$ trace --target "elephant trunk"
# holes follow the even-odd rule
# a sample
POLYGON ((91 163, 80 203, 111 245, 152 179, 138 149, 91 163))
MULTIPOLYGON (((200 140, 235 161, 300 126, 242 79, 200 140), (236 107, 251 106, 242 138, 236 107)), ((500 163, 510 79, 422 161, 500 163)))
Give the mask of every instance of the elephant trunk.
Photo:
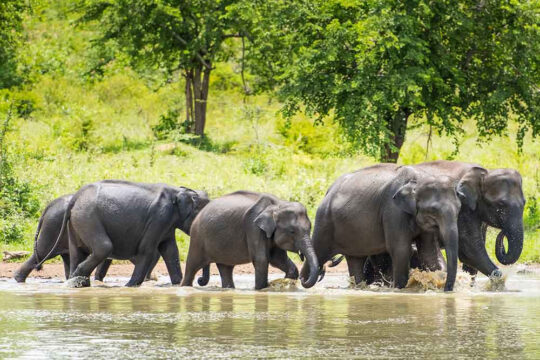
POLYGON ((302 274, 301 279, 302 286, 305 288, 310 288, 316 284, 319 273, 319 265, 318 260, 310 240, 309 236, 305 236, 301 241, 299 245, 300 251, 305 255, 306 261, 303 266, 302 274), (309 275, 307 279, 305 277, 306 269, 309 269, 309 275))
POLYGON ((441 229, 441 237, 446 250, 447 266, 447 276, 444 291, 452 291, 454 286, 457 271, 458 253, 458 233, 457 224, 454 224, 441 229))
POLYGON ((522 218, 501 230, 496 239, 496 256, 499 262, 504 265, 509 265, 515 263, 519 258, 523 248, 524 232, 522 218), (504 241, 505 236, 508 240, 508 248, 505 252, 504 241))

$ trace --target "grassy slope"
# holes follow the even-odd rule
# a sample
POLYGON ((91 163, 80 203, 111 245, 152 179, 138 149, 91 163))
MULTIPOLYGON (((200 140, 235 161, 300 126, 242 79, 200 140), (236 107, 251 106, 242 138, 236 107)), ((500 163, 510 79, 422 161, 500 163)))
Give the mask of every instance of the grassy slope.
MULTIPOLYGON (((280 105, 266 96, 252 97, 244 104, 236 86, 238 75, 233 72, 234 65, 220 66, 214 73, 209 102, 207 133, 213 144, 205 150, 178 142, 153 140, 151 127, 167 109, 183 105, 181 82, 175 81, 156 90, 151 89, 148 81, 143 81, 129 69, 117 64, 110 65, 102 80, 90 84, 81 77, 89 50, 87 30, 73 28, 59 4, 43 12, 40 18, 27 19, 29 42, 24 53, 35 81, 32 87, 24 90, 18 95, 35 98, 36 110, 29 119, 17 121, 10 135, 10 144, 18 159, 16 167, 18 175, 34 184, 44 205, 57 196, 72 192, 85 183, 108 178, 121 178, 135 181, 164 182, 207 190, 212 198, 241 188, 273 193, 285 199, 300 201, 306 205, 313 220, 317 206, 329 185, 341 174, 377 162, 371 158, 352 152, 342 140, 336 127, 331 124, 314 127, 309 119, 299 115, 288 129, 277 113, 280 105), (83 135, 83 124, 89 128, 88 135, 83 135)), ((492 143, 481 145, 476 142, 473 122, 464 125, 465 134, 455 159, 480 163, 489 168, 510 167, 518 169, 523 176, 525 196, 540 198, 539 179, 540 143, 527 139, 522 156, 517 154, 515 142, 511 137, 494 138, 492 143)), ((417 128, 408 133, 400 162, 406 164, 424 161, 427 128, 417 128)), ((540 230, 526 232, 526 244, 521 260, 540 261, 540 230)), ((454 149, 451 139, 435 135, 427 159, 448 158, 454 149)), ((4 249, 31 249, 37 219, 26 223, 26 235, 23 243, 3 244, 4 249)), ((187 237, 178 233, 182 260, 187 252, 187 237)), ((495 232, 490 232, 488 241, 489 253, 493 254, 495 232)))

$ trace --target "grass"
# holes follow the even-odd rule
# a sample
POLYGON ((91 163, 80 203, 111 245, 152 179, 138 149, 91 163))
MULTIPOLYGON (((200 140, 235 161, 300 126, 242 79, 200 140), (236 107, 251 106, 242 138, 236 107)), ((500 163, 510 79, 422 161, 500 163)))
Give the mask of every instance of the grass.
MULTIPOLYGON (((106 67, 104 77, 89 80, 82 76, 89 51, 87 29, 72 30, 69 21, 57 16, 62 8, 43 9, 43 16, 27 19, 26 27, 29 41, 22 56, 37 60, 27 61, 28 71, 34 82, 9 94, 11 99, 29 99, 33 111, 24 111, 14 122, 7 139, 17 176, 32 185, 43 207, 55 197, 76 191, 83 184, 103 179, 123 179, 148 182, 163 182, 206 190, 212 198, 240 189, 270 192, 284 199, 299 201, 306 205, 311 219, 330 184, 341 174, 378 162, 355 151, 344 141, 336 124, 313 125, 313 120, 299 114, 289 123, 279 116, 280 103, 266 95, 250 96, 245 103, 239 87, 239 75, 234 64, 219 64, 212 79, 208 108, 207 139, 203 144, 190 144, 172 139, 156 141, 151 130, 161 115, 173 109, 184 110, 183 83, 179 77, 157 88, 153 81, 139 76, 119 60, 106 67), (56 61, 40 62, 48 53, 63 54, 56 61)), ((478 143, 473 121, 463 124, 464 134, 459 142, 459 151, 455 154, 452 139, 435 134, 426 157, 426 146, 429 128, 418 127, 408 132, 399 163, 410 164, 428 160, 453 158, 459 160, 479 163, 488 168, 508 167, 517 169, 523 176, 525 197, 540 199, 540 142, 526 137, 522 153, 518 153, 515 138, 515 124, 510 127, 508 136, 494 138, 488 143, 478 143)), ((540 262, 540 228, 534 218, 525 235, 525 246, 520 261, 540 262)), ((2 244, 3 250, 32 250, 37 218, 23 220, 24 237, 22 241, 2 244)), ((177 233, 182 261, 187 253, 187 236, 177 233)), ((492 256, 496 233, 489 231, 488 250, 492 256)))

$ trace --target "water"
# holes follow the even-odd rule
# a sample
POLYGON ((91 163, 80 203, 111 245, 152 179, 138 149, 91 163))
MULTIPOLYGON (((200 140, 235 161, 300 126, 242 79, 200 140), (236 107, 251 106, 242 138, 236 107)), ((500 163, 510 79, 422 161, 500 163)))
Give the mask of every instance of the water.
POLYGON ((317 357, 376 358, 497 358, 540 359, 540 275, 509 275, 505 292, 482 292, 482 279, 476 289, 462 288, 451 295, 433 291, 415 293, 387 289, 383 291, 347 289, 348 280, 344 275, 329 275, 311 290, 254 292, 252 275, 236 275, 235 281, 239 289, 223 291, 217 288, 218 278, 212 276, 211 287, 190 289, 164 286, 167 278, 161 278, 159 283, 150 282, 137 289, 119 287, 128 279, 114 279, 103 287, 69 289, 59 282, 31 280, 22 286, 9 280, 0 280, 0 358, 85 358, 102 359, 125 358, 309 358, 317 357))

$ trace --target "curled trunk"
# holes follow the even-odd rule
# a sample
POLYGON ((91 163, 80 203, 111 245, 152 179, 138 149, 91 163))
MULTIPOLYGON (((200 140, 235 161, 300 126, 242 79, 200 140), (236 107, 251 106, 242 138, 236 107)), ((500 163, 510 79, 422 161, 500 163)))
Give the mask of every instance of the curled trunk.
POLYGON ((518 221, 517 223, 502 230, 499 233, 496 240, 496 256, 499 262, 504 265, 509 265, 515 263, 519 258, 521 254, 523 247, 523 240, 524 236, 523 229, 523 225, 522 221, 518 221), (508 249, 505 251, 504 240, 505 236, 508 240, 508 249))

